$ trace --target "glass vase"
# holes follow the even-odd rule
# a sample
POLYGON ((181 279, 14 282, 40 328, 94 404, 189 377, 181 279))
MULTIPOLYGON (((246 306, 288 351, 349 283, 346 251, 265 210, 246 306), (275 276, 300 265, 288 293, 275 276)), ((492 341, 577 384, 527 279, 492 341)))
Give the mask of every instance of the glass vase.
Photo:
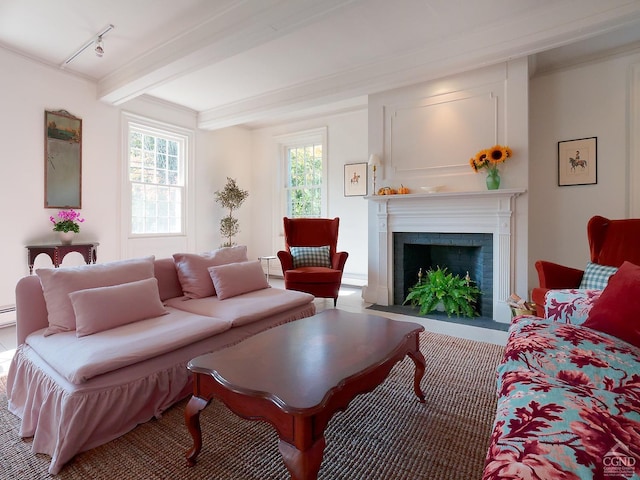
POLYGON ((499 189, 500 185, 500 179, 499 172, 496 170, 489 170, 488 174, 486 178, 486 185, 488 190, 494 190, 499 189))

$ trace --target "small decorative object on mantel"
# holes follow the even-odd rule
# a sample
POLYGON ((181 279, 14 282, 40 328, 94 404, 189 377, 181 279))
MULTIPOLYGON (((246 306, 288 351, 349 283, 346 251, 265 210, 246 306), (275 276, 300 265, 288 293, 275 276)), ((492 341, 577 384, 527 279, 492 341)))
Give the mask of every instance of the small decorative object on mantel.
POLYGON ((376 155, 375 154, 371 154, 369 158, 368 164, 371 168, 372 166, 373 178, 373 185, 372 189, 373 195, 376 195, 376 175, 377 169, 381 164, 380 158, 376 155))
POLYGON ((50 216, 50 221, 54 224, 53 231, 59 232, 60 239, 62 244, 71 244, 76 233, 79 233, 80 229, 79 223, 84 222, 84 218, 80 218, 80 213, 72 209, 67 210, 62 210, 57 213, 58 221, 52 216, 50 216))
POLYGON ((499 189, 500 185, 500 174, 499 176, 498 166, 512 156, 512 150, 507 146, 500 145, 498 144, 488 149, 480 150, 475 156, 471 158, 469 162, 471 166, 476 173, 483 168, 487 169, 488 172, 486 180, 487 189, 492 190, 499 189))

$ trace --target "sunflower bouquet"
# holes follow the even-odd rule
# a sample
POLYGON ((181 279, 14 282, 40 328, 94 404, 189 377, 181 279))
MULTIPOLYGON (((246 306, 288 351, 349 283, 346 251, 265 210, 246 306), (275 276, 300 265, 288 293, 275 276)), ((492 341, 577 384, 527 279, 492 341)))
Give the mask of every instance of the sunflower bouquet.
POLYGON ((476 173, 481 169, 486 169, 488 173, 486 180, 487 188, 490 190, 494 190, 500 188, 500 178, 498 170, 498 166, 506 161, 512 155, 512 151, 508 146, 496 145, 488 149, 481 150, 473 157, 469 161, 472 168, 476 173))
POLYGON ((499 165, 503 163, 512 156, 512 151, 510 147, 501 145, 496 145, 488 149, 481 150, 473 157, 469 161, 471 166, 475 172, 479 172, 479 170, 484 168, 489 171, 489 175, 493 175, 497 174, 499 165))

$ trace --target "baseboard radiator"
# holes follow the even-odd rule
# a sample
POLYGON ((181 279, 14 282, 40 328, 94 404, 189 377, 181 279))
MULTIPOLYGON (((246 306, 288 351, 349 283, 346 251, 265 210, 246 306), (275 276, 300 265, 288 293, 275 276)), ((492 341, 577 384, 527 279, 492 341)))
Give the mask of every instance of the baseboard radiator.
POLYGON ((0 314, 15 312, 16 308, 15 305, 7 305, 3 306, 0 306, 0 314))

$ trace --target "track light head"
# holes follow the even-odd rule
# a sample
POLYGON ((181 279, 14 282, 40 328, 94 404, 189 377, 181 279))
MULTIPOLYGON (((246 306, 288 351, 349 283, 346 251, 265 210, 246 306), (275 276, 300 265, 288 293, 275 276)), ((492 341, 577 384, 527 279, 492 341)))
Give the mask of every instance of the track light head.
POLYGON ((100 35, 96 41, 95 52, 98 57, 102 57, 104 54, 104 46, 102 38, 100 35))

